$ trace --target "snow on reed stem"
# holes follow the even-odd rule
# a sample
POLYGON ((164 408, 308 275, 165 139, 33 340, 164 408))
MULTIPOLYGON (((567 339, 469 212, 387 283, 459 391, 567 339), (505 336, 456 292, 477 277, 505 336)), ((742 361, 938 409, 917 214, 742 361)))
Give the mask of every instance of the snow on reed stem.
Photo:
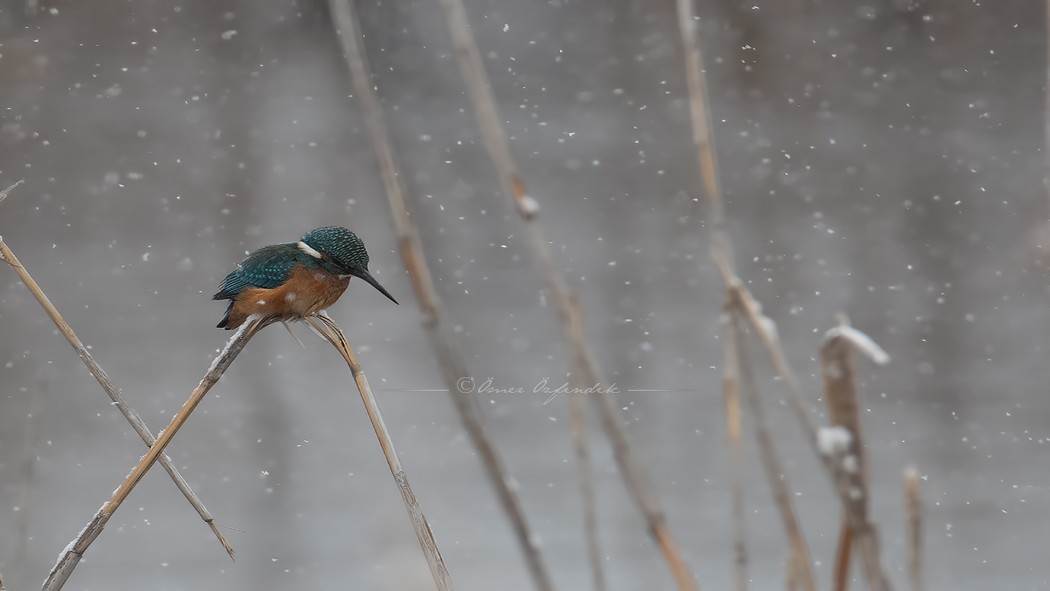
POLYGON ((101 532, 105 525, 149 469, 156 462, 175 435, 207 393, 221 377, 251 338, 261 330, 277 320, 272 318, 259 319, 251 315, 233 335, 211 365, 207 372, 181 409, 113 494, 110 500, 103 505, 84 529, 63 550, 43 586, 43 591, 56 591, 62 588, 90 545, 101 532))
POLYGON ((794 504, 787 473, 778 455, 772 438, 746 346, 739 337, 742 332, 741 319, 738 311, 732 311, 730 315, 737 347, 737 359, 741 388, 745 400, 754 419, 755 435, 762 465, 776 505, 778 510, 791 552, 791 557, 788 570, 790 580, 806 591, 817 591, 817 584, 812 568, 812 562, 794 504))
POLYGON ((743 501, 744 489, 741 471, 743 464, 743 450, 741 440, 740 381, 741 370, 739 360, 739 336, 736 323, 729 311, 721 318, 722 328, 721 335, 723 347, 723 391, 726 410, 727 441, 730 453, 727 469, 729 474, 731 513, 733 532, 732 542, 733 552, 733 590, 738 591, 747 591, 747 549, 746 545, 743 501))
MULTIPOLYGON (((678 15, 685 57, 693 131, 713 232, 712 254, 728 287, 733 305, 749 322, 758 334, 786 388, 790 406, 806 432, 811 444, 835 484, 855 535, 865 527, 856 511, 851 511, 850 491, 843 488, 850 477, 832 458, 820 453, 817 442, 817 428, 803 400, 798 382, 784 355, 777 336, 774 323, 761 313, 761 309, 734 271, 731 245, 725 232, 725 214, 711 130, 711 117, 700 51, 696 39, 696 19, 692 0, 677 0, 678 15)), ((861 550, 869 555, 865 562, 873 589, 891 589, 890 584, 877 561, 872 560, 872 553, 877 559, 877 545, 873 545, 874 535, 865 533, 865 547, 861 550)))
POLYGON ((381 414, 376 400, 365 375, 340 327, 323 312, 316 316, 306 318, 307 322, 322 336, 328 340, 341 354, 349 367, 391 473, 401 494, 419 543, 427 561, 436 586, 439 591, 452 591, 454 587, 436 542, 430 525, 422 511, 398 457, 391 438, 381 414))
MULTIPOLYGON (((577 298, 567 285, 552 259, 547 238, 536 220, 540 205, 527 192, 512 155, 477 45, 470 31, 465 9, 461 0, 440 0, 455 50, 455 55, 488 151, 495 165, 504 191, 511 200, 524 228, 524 234, 537 272, 546 285, 549 299, 560 318, 571 353, 571 373, 585 384, 600 385, 604 383, 582 333, 582 316, 577 298)), ((664 556, 679 591, 691 591, 697 589, 694 575, 686 564, 674 539, 661 505, 654 493, 649 478, 634 455, 626 435, 618 409, 611 396, 600 395, 591 397, 601 417, 603 428, 612 445, 621 476, 632 498, 647 521, 650 532, 664 556)))
POLYGON ((908 570, 909 578, 913 591, 922 591, 923 586, 922 515, 920 476, 915 466, 907 466, 904 471, 904 487, 906 506, 907 523, 906 532, 907 540, 908 570))
MULTIPOLYGON (((786 391, 788 403, 802 426, 810 446, 822 464, 833 485, 848 518, 854 536, 859 538, 858 532, 870 531, 873 526, 856 513, 851 493, 850 481, 857 475, 851 475, 834 454, 824 453, 827 434, 835 435, 839 430, 826 429, 819 431, 808 410, 796 375, 788 363, 778 336, 775 323, 762 313, 761 306, 735 273, 727 258, 716 250, 712 254, 727 286, 731 304, 748 322, 761 341, 786 391)), ((871 543, 875 538, 870 535, 865 535, 866 548, 862 548, 862 555, 868 555, 867 568, 874 569, 869 580, 872 591, 889 591, 892 587, 879 562, 870 560, 871 555, 878 555, 877 547, 872 552, 871 543)), ((888 361, 888 356, 868 338, 857 330, 843 330, 839 329, 844 338, 869 353, 878 361, 888 361)))
POLYGON ((356 96, 359 100, 380 171, 397 235, 400 254, 422 314, 432 350, 436 355, 455 408, 480 457, 487 476, 510 521, 536 587, 540 591, 552 591, 554 587, 551 576, 542 556, 537 537, 525 517, 524 508, 507 467, 486 432, 478 405, 471 395, 459 392, 459 380, 469 375, 462 355, 456 347, 446 327, 442 305, 432 281, 417 227, 409 214, 399 169, 377 93, 371 80, 371 72, 354 8, 348 0, 330 0, 329 4, 337 34, 343 50, 356 96))
MULTIPOLYGON (((829 331, 821 354, 829 422, 831 426, 844 428, 852 437, 849 452, 856 458, 861 477, 867 488, 869 476, 868 464, 861 441, 859 402, 854 384, 842 382, 844 377, 852 378, 851 360, 847 354, 844 365, 849 365, 849 376, 840 376, 837 355, 829 351, 831 339, 852 335, 852 342, 861 343, 868 338, 857 331, 848 327, 848 320, 841 318, 842 325, 829 331)), ((832 583, 832 591, 846 591, 849 585, 849 574, 852 552, 853 532, 847 517, 843 514, 833 568, 832 583)), ((888 361, 888 356, 879 349, 869 354, 875 359, 888 361)), ((878 347, 872 341, 870 345, 859 344, 859 347, 871 351, 878 347)))
POLYGON ((11 191, 19 186, 25 182, 24 179, 21 179, 4 189, 0 191, 0 202, 7 198, 11 191))
POLYGON ((869 516, 870 489, 868 485, 867 466, 859 416, 859 398, 851 352, 855 349, 865 353, 878 363, 888 363, 889 356, 864 334, 852 328, 843 320, 841 325, 829 330, 820 349, 820 356, 826 401, 831 426, 822 430, 821 453, 842 468, 836 479, 838 487, 846 500, 848 534, 840 539, 840 557, 844 556, 837 566, 844 571, 835 575, 845 581, 850 551, 849 538, 853 538, 860 552, 866 576, 872 589, 889 589, 889 581, 882 568, 877 531, 869 516))

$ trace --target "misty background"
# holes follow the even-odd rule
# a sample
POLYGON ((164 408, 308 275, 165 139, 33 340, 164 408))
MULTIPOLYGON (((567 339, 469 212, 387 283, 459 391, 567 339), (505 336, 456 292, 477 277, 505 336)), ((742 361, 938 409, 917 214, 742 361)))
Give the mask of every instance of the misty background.
MULTIPOLYGON (((893 356, 886 368, 857 361, 874 493, 873 510, 891 577, 903 588, 905 555, 901 470, 913 462, 923 476, 928 580, 930 589, 1048 589, 1046 525, 1050 510, 1050 376, 1045 173, 1046 13, 1038 2, 702 0, 697 5, 718 157, 740 273, 777 325, 815 413, 824 414, 815 351, 841 311, 893 356)), ((324 1, 47 2, 28 15, 24 0, 0 3, 0 187, 26 179, 0 207, 0 233, 155 433, 179 408, 229 334, 215 329, 224 307, 209 296, 249 249, 294 240, 317 225, 345 224, 365 239, 373 273, 403 304, 397 307, 358 280, 330 311, 345 329, 375 390, 395 443, 458 589, 533 589, 516 542, 445 393, 408 391, 444 388, 400 259, 374 157, 324 1)), ((654 481, 674 534, 704 589, 727 589, 732 571, 719 327, 723 285, 710 259, 674 2, 652 0, 465 1, 523 179, 541 205, 539 221, 584 308, 586 333, 617 396, 632 443, 654 481)), ((162 470, 153 468, 90 549, 66 589, 431 589, 433 583, 348 371, 333 349, 300 327, 293 328, 306 348, 275 326, 254 339, 167 450, 239 552, 232 563, 162 470)), ((436 283, 471 374, 505 389, 565 382, 569 356, 477 128, 436 0, 357 1, 372 67, 436 283)), ((9 589, 36 589, 57 557, 146 450, 12 271, 0 264, 0 570, 9 589)), ((559 589, 587 589, 590 584, 566 397, 481 395, 487 427, 510 468, 559 589)), ((608 444, 590 415, 605 563, 611 590, 670 589, 673 582, 619 478, 608 444)), ((826 585, 838 527, 838 504, 762 357, 755 355, 768 408, 818 574, 826 585)), ((788 552, 745 416, 746 506, 753 589, 781 588, 788 552)))

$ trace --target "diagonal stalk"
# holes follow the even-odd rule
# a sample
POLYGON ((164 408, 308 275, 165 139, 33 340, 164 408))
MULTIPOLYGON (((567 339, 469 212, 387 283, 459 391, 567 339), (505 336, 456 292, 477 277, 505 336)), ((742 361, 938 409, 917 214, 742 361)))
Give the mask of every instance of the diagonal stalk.
MULTIPOLYGON (((28 290, 38 302, 92 374, 118 410, 147 446, 152 446, 157 440, 137 412, 130 407, 121 393, 112 383, 107 374, 95 360, 86 347, 5 242, 0 238, 0 254, 17 273, 28 290)), ((234 554, 233 548, 218 529, 213 517, 168 457, 164 455, 158 460, 180 491, 207 524, 228 554, 232 558, 234 554)))
POLYGON ((325 338, 340 352, 350 369, 385 458, 403 499, 418 540, 426 558, 436 585, 439 591, 452 591, 454 587, 436 542, 430 525, 422 511, 394 448, 393 443, 381 414, 376 400, 365 375, 341 329, 332 319, 322 312, 320 315, 309 317, 305 319, 315 330, 325 338))
MULTIPOLYGON (((582 317, 578 300, 554 265, 546 237, 542 229, 535 221, 540 206, 527 192, 511 153, 479 51, 471 33, 462 0, 439 0, 452 38, 456 58, 488 150, 496 168, 505 193, 511 199, 525 231, 526 242, 530 249, 537 272, 546 284, 549 298, 560 318, 572 358, 571 366, 573 376, 584 383, 601 386, 604 382, 583 336, 582 317)), ((646 520, 651 534, 664 557, 680 591, 695 591, 697 587, 694 576, 682 556, 649 478, 634 455, 613 398, 605 394, 592 397, 600 415, 603 428, 611 443, 621 476, 631 496, 646 520)))
MULTIPOLYGON (((738 314, 730 308, 730 315, 735 344, 737 348, 737 359, 740 370, 740 379, 744 397, 754 419, 755 434, 761 461, 791 549, 791 561, 788 571, 793 584, 798 582, 805 591, 817 591, 817 586, 812 567, 812 562, 792 498, 786 472, 781 461, 769 430, 769 425, 755 379, 749 355, 744 343, 739 337, 742 332, 741 320, 738 314)), ((727 304, 732 305, 728 299, 727 304)))
POLYGON ((922 569, 922 509, 919 473, 914 466, 908 465, 904 472, 904 483, 906 506, 907 528, 906 526, 907 536, 908 574, 911 585, 912 591, 921 591, 924 587, 922 569))
MULTIPOLYGON (((110 398, 114 405, 147 446, 152 446, 156 439, 136 411, 130 408, 123 396, 113 385, 108 376, 33 278, 0 236, 0 257, 14 269, 28 290, 41 306, 110 398)), ((213 517, 167 456, 162 456, 159 461, 178 488, 212 531, 232 559, 235 551, 219 530, 213 517)), ((20 180, 0 192, 0 203, 14 189, 25 182, 20 180)))
POLYGON ((335 26, 361 107, 376 156, 397 234, 400 254, 421 311, 431 347, 435 353, 454 406, 482 461, 482 465, 510 521, 538 591, 552 591, 554 586, 540 549, 538 539, 526 519, 522 502, 506 466, 487 433, 476 401, 469 395, 459 391, 460 379, 470 375, 462 356, 448 332, 440 299, 434 286, 416 225, 409 214, 397 162, 377 94, 373 86, 356 14, 350 0, 330 0, 329 4, 335 26))
POLYGON ((729 457, 728 466, 731 502, 731 514, 733 526, 733 541, 734 575, 733 587, 735 591, 747 591, 747 550, 745 537, 744 508, 744 487, 741 472, 743 464, 743 452, 741 440, 741 420, 740 397, 742 364, 739 348, 740 337, 737 325, 731 314, 725 314, 722 320, 722 334, 724 366, 723 371, 723 391, 726 410, 727 441, 729 446, 729 457))
POLYGON ((726 284, 732 309, 743 316, 754 331, 765 348, 786 392, 789 405, 802 426, 809 445, 821 462, 837 493, 864 559, 865 571, 872 591, 892 591, 893 587, 879 559, 878 541, 874 525, 859 511, 852 492, 856 478, 840 460, 845 459, 824 452, 819 444, 818 430, 806 406, 798 380, 787 359, 779 340, 774 322, 762 313, 760 305, 733 270, 729 261, 716 249, 713 255, 726 284))
POLYGON ((88 524, 60 555, 44 584, 43 591, 56 591, 62 588, 90 545, 102 531, 107 522, 158 458, 208 392, 220 378, 254 335, 277 319, 271 318, 258 319, 252 315, 232 336, 181 409, 119 487, 114 492, 110 500, 103 505, 88 524))

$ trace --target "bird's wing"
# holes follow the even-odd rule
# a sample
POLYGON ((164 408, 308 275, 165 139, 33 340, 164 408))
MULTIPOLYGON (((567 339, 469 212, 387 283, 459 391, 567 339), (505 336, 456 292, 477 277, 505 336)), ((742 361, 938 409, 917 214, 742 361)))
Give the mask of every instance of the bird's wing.
POLYGON ((267 289, 278 287, 286 281, 293 268, 298 264, 309 262, 310 257, 291 244, 279 244, 262 248, 249 254, 234 271, 225 277, 213 299, 233 299, 247 287, 257 287, 267 289))

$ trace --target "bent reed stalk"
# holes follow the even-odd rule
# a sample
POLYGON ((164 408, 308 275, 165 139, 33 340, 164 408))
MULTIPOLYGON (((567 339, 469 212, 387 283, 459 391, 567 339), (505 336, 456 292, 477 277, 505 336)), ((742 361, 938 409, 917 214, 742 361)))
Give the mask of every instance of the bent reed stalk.
POLYGON ((181 409, 112 495, 110 499, 102 506, 84 529, 70 543, 62 552, 43 585, 43 591, 56 591, 62 588, 90 545, 101 533, 105 525, 150 468, 154 464, 196 407, 229 367, 252 337, 268 325, 278 321, 274 318, 249 318, 231 337, 224 348, 215 359, 207 372, 181 409))
POLYGON ((342 356, 350 369, 370 421, 372 425, 389 468, 401 495, 421 548, 426 559, 438 591, 452 591, 454 587, 435 539, 431 526, 423 513, 399 459, 367 378, 345 336, 338 324, 325 313, 321 313, 305 319, 310 326, 333 345, 342 356))

